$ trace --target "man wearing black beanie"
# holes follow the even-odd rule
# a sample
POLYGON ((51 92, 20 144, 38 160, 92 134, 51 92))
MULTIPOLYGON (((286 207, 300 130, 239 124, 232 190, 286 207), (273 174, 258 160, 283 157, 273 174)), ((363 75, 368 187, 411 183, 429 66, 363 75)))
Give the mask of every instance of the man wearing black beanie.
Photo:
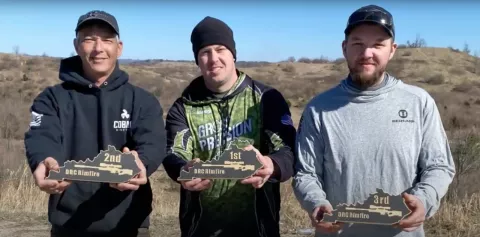
POLYGON ((212 17, 206 17, 192 29, 191 40, 195 61, 203 74, 193 80, 174 103, 169 111, 166 121, 168 154, 163 163, 165 169, 170 178, 182 184, 180 198, 180 220, 181 236, 220 236, 279 237, 280 183, 288 180, 293 174, 293 151, 296 133, 287 102, 279 91, 255 80, 235 67, 236 55, 235 43, 232 29, 222 21, 212 17), (252 177, 241 180, 229 179, 203 179, 197 178, 188 181, 178 180, 181 169, 185 170, 195 162, 216 159, 233 147, 255 151, 258 159, 263 165, 252 177))
POLYGON ((207 16, 200 22, 197 25, 193 30, 191 36, 191 41, 195 59, 197 66, 198 64, 198 53, 200 49, 206 46, 214 44, 218 44, 224 46, 230 50, 235 60, 236 60, 236 54, 235 43, 233 35, 233 32, 230 27, 220 20, 207 16))

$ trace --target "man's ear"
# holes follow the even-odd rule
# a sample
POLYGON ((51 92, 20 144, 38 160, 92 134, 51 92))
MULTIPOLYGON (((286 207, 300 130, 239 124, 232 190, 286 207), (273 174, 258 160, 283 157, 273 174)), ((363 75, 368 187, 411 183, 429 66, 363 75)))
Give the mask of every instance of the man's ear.
POLYGON ((343 40, 342 43, 342 49, 343 55, 346 59, 346 50, 347 40, 343 40))
POLYGON ((120 58, 123 52, 123 40, 122 42, 119 38, 118 43, 117 54, 117 58, 120 58))
POLYGON ((397 43, 394 42, 392 38, 392 43, 390 56, 389 59, 391 60, 393 57, 395 53, 398 46, 397 43))
POLYGON ((76 52, 78 56, 79 53, 78 52, 78 39, 76 38, 73 39, 73 44, 76 52))

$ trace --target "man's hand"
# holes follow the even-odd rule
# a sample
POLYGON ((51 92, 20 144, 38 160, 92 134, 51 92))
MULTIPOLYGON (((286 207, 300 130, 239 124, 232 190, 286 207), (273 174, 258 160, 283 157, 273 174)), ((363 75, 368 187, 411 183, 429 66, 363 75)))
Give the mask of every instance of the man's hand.
POLYGON ((395 226, 403 229, 403 231, 410 232, 415 230, 422 225, 425 220, 426 212, 425 208, 420 200, 415 196, 410 194, 404 193, 402 195, 408 208, 412 211, 409 216, 402 220, 397 224, 395 226))
POLYGON ((135 161, 140 170, 140 173, 136 175, 131 179, 127 182, 123 183, 112 183, 111 182, 110 187, 114 188, 120 191, 131 190, 138 190, 139 186, 147 183, 147 180, 146 169, 141 160, 139 159, 138 154, 135 150, 130 151, 126 146, 123 150, 124 153, 129 152, 130 152, 134 155, 135 159, 135 161))
POLYGON ((55 159, 51 157, 47 157, 45 160, 38 165, 33 174, 36 185, 43 191, 50 194, 59 194, 63 192, 71 183, 71 181, 67 181, 47 180, 46 178, 50 170, 59 171, 59 167, 58 163, 55 159))
MULTIPOLYGON (((180 182, 184 189, 191 191, 201 191, 206 189, 210 187, 211 185, 211 180, 207 179, 194 178, 194 179, 186 181, 184 180, 180 181, 180 182)), ((186 172, 191 167, 192 167, 194 163, 199 162, 200 162, 200 159, 196 158, 194 159, 189 161, 183 168, 186 172)))
POLYGON ((333 223, 320 221, 322 220, 325 213, 332 214, 332 206, 323 205, 322 206, 316 207, 310 216, 312 226, 316 228, 316 230, 322 233, 335 233, 337 232, 343 227, 344 223, 339 222, 333 223))
POLYGON ((251 150, 255 151, 257 158, 263 165, 262 169, 257 170, 253 176, 245 179, 240 182, 243 184, 252 184, 253 187, 258 188, 256 189, 261 188, 264 184, 270 177, 273 173, 274 169, 274 165, 272 160, 268 156, 264 156, 255 148, 251 145, 248 146, 244 148, 244 150, 251 151, 251 150))

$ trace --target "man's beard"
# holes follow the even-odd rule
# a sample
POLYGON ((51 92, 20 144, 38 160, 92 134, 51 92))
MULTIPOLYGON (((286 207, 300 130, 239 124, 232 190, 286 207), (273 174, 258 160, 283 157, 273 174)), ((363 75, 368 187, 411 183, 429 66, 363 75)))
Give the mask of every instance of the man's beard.
POLYGON ((376 84, 381 80, 382 80, 382 76, 385 71, 385 67, 375 68, 375 71, 371 74, 367 74, 362 71, 361 66, 357 67, 359 68, 352 67, 348 65, 352 81, 362 89, 366 89, 375 85, 376 84))

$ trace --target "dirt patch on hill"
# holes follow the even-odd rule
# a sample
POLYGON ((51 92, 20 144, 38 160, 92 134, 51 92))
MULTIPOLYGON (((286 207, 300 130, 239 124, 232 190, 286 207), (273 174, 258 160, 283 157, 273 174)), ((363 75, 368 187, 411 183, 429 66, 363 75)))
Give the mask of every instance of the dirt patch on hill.
MULTIPOLYGON (((50 226, 44 217, 24 219, 23 220, 17 217, 14 217, 10 215, 8 217, 1 215, 0 220, 0 237, 50 237, 50 226)), ((151 236, 176 237, 180 235, 180 231, 178 227, 177 220, 176 218, 156 218, 152 220, 151 236)), ((304 235, 284 234, 281 236, 290 237, 300 237, 298 236, 307 237, 311 235, 304 235)))
POLYGON ((37 219, 26 219, 22 220, 19 218, 10 218, 2 215, 0 219, 0 236, 11 237, 50 237, 50 227, 45 220, 37 219))

